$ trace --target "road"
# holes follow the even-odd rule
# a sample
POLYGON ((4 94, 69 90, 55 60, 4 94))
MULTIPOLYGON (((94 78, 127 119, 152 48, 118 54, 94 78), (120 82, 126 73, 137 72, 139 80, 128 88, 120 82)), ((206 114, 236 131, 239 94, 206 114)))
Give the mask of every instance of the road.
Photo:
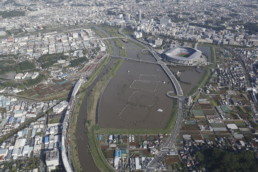
MULTIPOLYGON (((165 62, 163 62, 157 53, 152 49, 148 47, 148 51, 154 56, 157 62, 148 62, 154 64, 159 64, 167 75, 173 84, 174 85, 179 102, 178 107, 178 116, 174 127, 169 136, 163 143, 160 147, 161 148, 158 154, 154 158, 147 166, 147 171, 152 171, 159 168, 161 162, 163 158, 166 154, 169 149, 175 149, 175 145, 176 139, 180 129, 183 118, 183 103, 184 99, 183 95, 183 91, 178 81, 172 72, 170 71, 165 62)), ((85 127, 86 117, 85 113, 86 111, 85 107, 81 108, 78 118, 77 131, 76 129, 77 144, 76 142, 79 151, 78 154, 81 166, 85 170, 98 171, 95 165, 90 154, 89 153, 86 145, 88 144, 87 131, 85 131, 85 127), (88 163, 89 161, 93 163, 88 163)), ((69 154, 70 151, 65 149, 66 146, 62 145, 64 150, 61 152, 65 155, 64 160, 67 166, 66 167, 67 171, 72 171, 70 164, 71 164, 69 154), (68 157, 67 155, 68 152, 68 157)), ((87 94, 84 99, 83 104, 86 104, 88 98, 92 89, 95 85, 98 80, 103 76, 103 72, 102 74, 98 76, 96 80, 87 88, 87 94)), ((63 129, 68 127, 65 119, 63 129)), ((126 57, 121 57, 113 54, 113 57, 120 58, 124 58, 126 57)), ((136 41, 130 38, 126 35, 122 38, 128 38, 136 42, 136 41)), ((148 61, 143 61, 137 60, 137 61, 146 63, 148 61)), ((74 103, 72 99, 71 106, 72 108, 74 103)), ((126 58, 126 60, 134 60, 130 58, 126 58)), ((65 129, 63 135, 67 135, 65 129)), ((147 46, 140 42, 145 48, 147 46)), ((107 67, 113 63, 106 65, 106 70, 107 67)), ((112 47, 114 47, 114 43, 112 41, 112 47)), ((62 140, 63 144, 66 141, 62 140)))
POLYGON ((125 37, 111 37, 101 38, 97 38, 93 37, 95 38, 90 38, 87 40, 105 40, 118 39, 125 39, 125 37))
POLYGON ((147 165, 147 170, 145 171, 155 171, 160 168, 159 167, 164 157, 170 149, 172 149, 176 151, 175 142, 176 144, 176 139, 181 127, 181 124, 183 120, 183 114, 184 96, 182 88, 178 81, 174 75, 167 66, 165 62, 162 61, 160 56, 151 48, 146 46, 146 43, 140 42, 139 40, 139 42, 129 37, 122 32, 122 27, 120 30, 119 28, 119 33, 131 40, 135 42, 139 43, 145 47, 155 58, 157 62, 162 68, 169 78, 173 84, 175 88, 178 99, 178 112, 177 119, 175 123, 174 127, 169 136, 163 143, 160 147, 160 151, 156 155, 152 161, 147 165))

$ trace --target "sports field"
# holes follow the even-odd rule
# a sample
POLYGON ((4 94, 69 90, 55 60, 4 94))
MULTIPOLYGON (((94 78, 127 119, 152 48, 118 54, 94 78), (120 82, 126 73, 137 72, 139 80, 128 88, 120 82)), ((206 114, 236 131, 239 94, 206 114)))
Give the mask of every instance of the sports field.
POLYGON ((125 61, 115 77, 108 84, 100 100, 98 108, 98 123, 101 128, 123 128, 134 129, 165 128, 170 118, 172 108, 172 99, 166 96, 167 92, 173 89, 172 85, 167 77, 159 65, 141 63, 129 61, 125 61))

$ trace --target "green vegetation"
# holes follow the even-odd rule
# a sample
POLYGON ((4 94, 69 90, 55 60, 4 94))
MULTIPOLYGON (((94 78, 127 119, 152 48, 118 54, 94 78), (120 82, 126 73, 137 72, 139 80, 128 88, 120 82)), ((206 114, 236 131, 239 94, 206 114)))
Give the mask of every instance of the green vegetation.
POLYGON ((4 18, 9 18, 21 16, 25 16, 25 11, 11 10, 13 11, 0 11, 0 16, 2 16, 4 18))
MULTIPOLYGON (((78 171, 82 171, 82 170, 78 156, 78 149, 76 145, 76 139, 77 139, 75 135, 76 131, 76 126, 79 113, 80 109, 80 107, 87 92, 83 91, 84 90, 94 81, 101 72, 106 64, 111 60, 107 58, 90 78, 81 88, 79 94, 80 92, 80 95, 73 114, 72 124, 70 129, 69 132, 71 137, 72 147, 72 157, 74 166, 77 172, 78 171)), ((104 161, 105 159, 99 147, 98 143, 96 139, 95 129, 94 125, 94 121, 88 121, 87 123, 89 142, 91 154, 92 154, 94 161, 98 167, 99 168, 103 171, 112 171, 108 164, 104 161)), ((119 68, 122 64, 123 60, 117 60, 117 62, 111 70, 106 74, 102 80, 97 83, 97 86, 95 86, 92 95, 94 95, 98 92, 100 97, 100 90, 102 90, 106 83, 111 77, 115 75, 119 68)), ((96 102, 98 98, 97 99, 93 96, 90 97, 88 105, 89 104, 93 106, 87 106, 94 110, 95 108, 96 102)), ((92 114, 96 111, 93 110, 92 114)), ((91 110, 87 111, 91 112, 91 110)))
POLYGON ((118 59, 113 66, 105 76, 98 82, 94 88, 90 97, 87 109, 88 113, 88 120, 86 124, 88 131, 89 144, 92 157, 93 157, 94 161, 97 166, 101 171, 106 172, 113 171, 112 167, 110 166, 109 165, 104 156, 100 148, 100 146, 97 140, 96 134, 95 131, 95 117, 97 105, 98 100, 107 83, 111 78, 115 76, 117 72, 123 63, 123 59, 118 59))
POLYGON ((85 57, 80 57, 82 58, 78 58, 70 61, 70 67, 75 67, 83 63, 88 61, 89 60, 85 57))
POLYGON ((140 43, 136 41, 129 39, 128 41, 138 46, 139 47, 143 48, 141 49, 145 49, 147 48, 140 43))
POLYGON ((90 148, 91 154, 93 158, 95 163, 99 169, 103 172, 112 172, 114 171, 111 166, 110 166, 106 160, 106 159, 103 154, 101 149, 100 148, 99 141, 98 143, 94 127, 92 127, 88 126, 88 135, 90 148))
POLYGON ((217 172, 221 171, 226 172, 239 171, 256 171, 258 168, 258 162, 255 156, 255 153, 251 151, 246 151, 235 153, 237 152, 231 152, 227 150, 225 150, 214 148, 208 148, 196 153, 195 156, 200 163, 200 168, 205 167, 208 171, 213 172, 217 172))
POLYGON ((249 34, 254 34, 258 33, 258 24, 256 23, 247 23, 245 24, 244 25, 245 29, 248 30, 249 34))
POLYGON ((73 164, 75 169, 75 171, 83 171, 80 165, 80 163, 78 155, 78 149, 76 143, 77 138, 76 137, 76 126, 79 113, 81 105, 82 105, 83 99, 85 96, 87 92, 84 90, 88 89, 86 88, 91 85, 93 81, 94 81, 104 68, 104 67, 110 60, 110 58, 106 58, 100 65, 97 70, 93 73, 85 84, 81 86, 81 87, 78 94, 79 94, 79 97, 73 113, 72 124, 70 129, 69 130, 69 134, 71 138, 72 157, 73 164))
POLYGON ((177 106, 177 102, 178 103, 176 99, 171 100, 173 101, 173 105, 172 107, 173 109, 171 113, 170 119, 165 130, 164 130, 165 132, 163 133, 170 133, 171 131, 174 127, 175 123, 177 119, 177 108, 178 110, 177 106))
POLYGON ((118 31, 119 28, 118 27, 114 27, 106 25, 102 25, 101 27, 108 33, 111 35, 109 36, 121 36, 118 31))
POLYGON ((33 156, 33 157, 28 158, 21 160, 8 161, 7 163, 7 161, 2 163, 3 167, 4 165, 3 169, 7 169, 11 172, 24 171, 28 171, 39 167, 40 165, 40 158, 38 157, 33 156))
POLYGON ((38 60, 41 64, 42 68, 48 68, 52 66, 54 64, 59 60, 64 59, 64 60, 68 58, 68 56, 63 55, 65 54, 59 53, 57 54, 52 54, 42 55, 38 60))
POLYGON ((170 17, 172 22, 175 22, 176 23, 185 21, 187 19, 181 18, 176 14, 169 14, 168 17, 170 17))
POLYGON ((72 159, 73 165, 76 171, 80 172, 83 171, 80 165, 80 163, 78 155, 78 150, 76 142, 77 138, 76 137, 76 126, 79 113, 80 109, 80 107, 82 104, 84 96, 85 98, 86 92, 85 92, 79 96, 78 100, 73 113, 73 117, 71 123, 72 124, 69 131, 69 134, 71 138, 71 145, 72 159))
POLYGON ((37 78, 33 79, 25 80, 27 81, 23 82, 23 85, 27 87, 33 86, 37 84, 38 84, 45 79, 45 76, 42 74, 40 74, 37 78))
POLYGON ((135 30, 131 30, 133 29, 126 27, 128 28, 123 29, 123 33, 124 33, 128 35, 133 35, 134 31, 135 30))
POLYGON ((59 116, 48 119, 48 124, 53 124, 62 122, 61 121, 61 115, 59 116))
POLYGON ((18 64, 18 71, 26 71, 30 70, 35 69, 35 64, 33 62, 29 61, 25 60, 27 61, 24 61, 18 64))
POLYGON ((24 81, 25 82, 18 82, 20 83, 13 81, 7 82, 3 82, 1 83, 1 87, 11 87, 22 88, 22 89, 24 88, 33 86, 38 84, 45 79, 45 76, 42 74, 40 74, 37 78, 33 79, 29 79, 24 81))
MULTIPOLYGON (((112 37, 120 37, 123 36, 119 34, 118 29, 118 28, 105 25, 103 25, 102 28, 112 37)), ((125 46, 124 48, 124 44, 121 39, 114 39, 115 46, 116 45, 119 49, 119 55, 122 56, 127 56, 127 52, 125 46)))
POLYGON ((109 69, 108 73, 99 81, 97 83, 93 89, 93 90, 89 98, 88 105, 87 103, 88 115, 88 120, 89 120, 95 124, 96 114, 98 112, 96 112, 98 100, 102 93, 109 80, 116 75, 117 72, 123 63, 123 60, 121 59, 115 61, 111 69, 109 69))
POLYGON ((206 67, 205 70, 204 74, 201 80, 199 80, 196 86, 190 91, 188 95, 190 95, 194 94, 197 90, 198 88, 202 88, 209 80, 211 76, 212 72, 211 74, 211 69, 212 69, 216 67, 216 51, 215 46, 210 46, 211 50, 211 61, 212 65, 211 63, 210 67, 206 67))
POLYGON ((27 60, 19 63, 17 65, 16 62, 14 60, 10 59, 6 60, 2 60, 0 64, 0 74, 3 74, 9 72, 15 71, 17 73, 30 71, 35 69, 35 64, 32 62, 27 60))
POLYGON ((86 88, 94 81, 104 68, 105 65, 109 63, 110 59, 111 58, 106 58, 100 65, 97 69, 90 77, 87 82, 83 85, 81 87, 79 91, 79 94, 83 92, 83 90, 84 92, 86 88))
MULTIPOLYGON (((108 49, 108 54, 111 55, 112 55, 113 51, 112 46, 111 48, 111 44, 109 40, 104 40, 105 45, 107 45, 108 49)), ((94 32, 102 38, 105 38, 107 36, 105 34, 94 27, 90 28, 95 31, 94 32)))
POLYGON ((127 56, 127 52, 125 46, 124 48, 124 43, 120 40, 122 39, 115 39, 114 41, 116 46, 119 48, 119 55, 123 57, 126 57, 127 56))
POLYGON ((221 26, 219 22, 218 21, 216 25, 216 23, 211 24, 215 26, 208 25, 209 23, 209 21, 206 21, 207 24, 193 23, 189 23, 189 25, 193 26, 204 27, 202 28, 212 29, 216 31, 220 31, 225 29, 226 27, 222 25, 221 26))

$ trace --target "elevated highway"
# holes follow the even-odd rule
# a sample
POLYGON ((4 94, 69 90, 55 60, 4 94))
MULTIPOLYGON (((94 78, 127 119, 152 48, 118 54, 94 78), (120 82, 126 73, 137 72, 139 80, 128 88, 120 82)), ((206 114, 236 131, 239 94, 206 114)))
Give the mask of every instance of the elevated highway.
POLYGON ((122 32, 122 27, 120 30, 119 28, 119 33, 131 40, 140 44, 147 48, 149 51, 155 58, 157 62, 162 68, 169 78, 173 84, 176 92, 176 96, 178 99, 178 104, 177 119, 175 123, 174 127, 169 136, 163 143, 160 147, 160 150, 153 159, 154 160, 150 161, 147 167, 146 171, 149 172, 158 170, 160 164, 167 152, 171 150, 171 149, 176 151, 175 142, 176 144, 176 139, 181 127, 181 125, 183 118, 183 113, 184 97, 183 90, 179 82, 174 75, 167 66, 165 62, 162 61, 160 57, 152 48, 148 47, 147 47, 145 42, 137 41, 129 37, 122 32))

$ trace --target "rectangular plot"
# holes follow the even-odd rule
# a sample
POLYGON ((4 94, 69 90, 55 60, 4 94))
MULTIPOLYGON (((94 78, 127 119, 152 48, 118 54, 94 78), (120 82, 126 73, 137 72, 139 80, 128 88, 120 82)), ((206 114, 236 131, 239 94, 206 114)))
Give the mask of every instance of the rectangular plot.
POLYGON ((161 81, 161 77, 157 75, 153 75, 141 74, 139 78, 139 80, 154 81, 161 81))
POLYGON ((156 91, 157 85, 158 87, 159 82, 148 81, 144 80, 134 80, 132 84, 131 83, 130 88, 135 89, 137 89, 145 91, 149 91, 153 92, 156 91))
POLYGON ((154 105, 155 103, 155 96, 154 96, 151 94, 147 92, 139 91, 134 92, 130 97, 129 96, 128 103, 132 104, 136 104, 140 106, 150 107, 154 105))

